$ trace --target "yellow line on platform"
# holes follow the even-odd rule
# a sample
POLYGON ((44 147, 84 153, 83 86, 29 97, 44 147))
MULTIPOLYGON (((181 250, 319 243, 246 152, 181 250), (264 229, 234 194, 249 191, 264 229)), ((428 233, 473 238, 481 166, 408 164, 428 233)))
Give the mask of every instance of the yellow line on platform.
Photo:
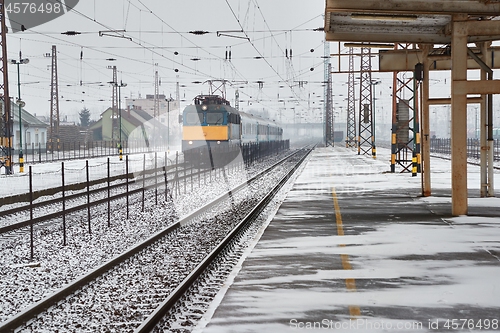
MULTIPOLYGON (((338 199, 336 193, 335 188, 332 187, 332 193, 334 205, 336 219, 337 229, 338 236, 344 236, 344 232, 343 228, 342 217, 340 212, 340 208, 338 203, 338 199)), ((346 254, 340 254, 341 258, 342 266, 344 270, 352 270, 352 267, 349 261, 349 256, 346 254)), ((356 286, 355 279, 349 277, 346 281, 346 286, 349 291, 356 291, 356 286)), ((349 306, 349 309, 351 317, 356 317, 361 315, 360 308, 357 306, 349 306)), ((340 244, 339 247, 345 247, 345 244, 340 244)))
MULTIPOLYGON (((343 236, 344 234, 342 219, 338 202, 337 196, 334 188, 332 188, 332 194, 334 203, 334 207, 335 211, 337 228, 337 232, 339 236, 343 236)), ((344 246, 343 243, 342 246, 344 246)))

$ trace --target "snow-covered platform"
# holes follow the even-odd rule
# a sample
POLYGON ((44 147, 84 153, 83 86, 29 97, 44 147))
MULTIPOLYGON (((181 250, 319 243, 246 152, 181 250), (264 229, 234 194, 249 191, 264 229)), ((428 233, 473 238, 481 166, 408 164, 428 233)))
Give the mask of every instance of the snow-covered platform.
MULTIPOLYGON (((469 216, 451 218, 450 180, 450 161, 432 159, 433 197, 420 198, 420 178, 405 174, 389 174, 389 151, 383 151, 376 160, 366 156, 359 156, 351 150, 336 147, 316 149, 275 216, 233 276, 227 288, 217 296, 221 304, 213 306, 194 331, 199 332, 291 332, 315 330, 319 331, 386 332, 467 332, 500 331, 500 198, 479 198, 479 172, 477 167, 469 166, 469 216)), ((496 184, 500 184, 498 173, 496 184)))

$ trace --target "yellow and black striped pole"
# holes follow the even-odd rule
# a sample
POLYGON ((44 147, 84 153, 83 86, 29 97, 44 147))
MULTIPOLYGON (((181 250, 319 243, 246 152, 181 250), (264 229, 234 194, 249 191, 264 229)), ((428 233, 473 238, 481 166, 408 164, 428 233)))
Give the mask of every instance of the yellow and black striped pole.
POLYGON ((122 161, 123 159, 123 152, 122 145, 123 144, 119 143, 118 144, 119 160, 122 161))
POLYGON ((417 161, 416 152, 413 152, 412 161, 412 177, 418 176, 417 175, 417 161))
MULTIPOLYGON (((415 138, 414 149, 412 157, 412 177, 416 176, 418 175, 416 174, 421 172, 421 160, 420 145, 421 147, 420 140, 420 135, 419 130, 418 128, 419 124, 418 120, 415 120, 415 129, 414 127, 415 134, 415 138)), ((415 117, 417 117, 416 113, 415 112, 415 117)))
POLYGON ((421 155, 421 136, 419 128, 420 125, 418 121, 417 127, 418 126, 416 135, 417 141, 416 145, 417 163, 417 173, 421 173, 421 160, 422 162, 421 155))
MULTIPOLYGON (((5 174, 8 175, 12 174, 12 151, 11 142, 12 142, 10 137, 0 137, 0 152, 2 153, 2 157, 0 157, 0 168, 5 166, 5 174)), ((8 134, 6 135, 10 135, 10 130, 8 134)))
POLYGON ((23 152, 21 151, 20 150, 19 157, 20 173, 24 173, 24 163, 23 152))
POLYGON ((376 148, 375 139, 375 135, 373 135, 372 138, 372 156, 375 160, 376 158, 376 148))
POLYGON ((418 175, 416 174, 420 172, 420 162, 421 158, 420 153, 420 133, 419 129, 420 127, 418 113, 419 108, 418 101, 418 94, 417 77, 416 79, 417 73, 417 68, 416 68, 414 77, 413 81, 414 81, 414 136, 414 146, 412 158, 412 178, 418 175))

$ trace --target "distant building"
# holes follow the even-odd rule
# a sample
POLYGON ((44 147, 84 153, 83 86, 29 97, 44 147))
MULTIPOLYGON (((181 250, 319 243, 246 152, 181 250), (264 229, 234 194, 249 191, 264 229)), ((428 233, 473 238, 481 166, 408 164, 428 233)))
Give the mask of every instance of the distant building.
MULTIPOLYGON (((17 104, 11 103, 11 113, 13 117, 13 147, 17 152, 20 147, 21 137, 22 139, 23 149, 25 152, 32 149, 45 148, 48 136, 48 131, 49 125, 41 121, 21 107, 21 129, 19 123, 19 107, 17 104)), ((2 115, 4 112, 2 102, 2 115)))
MULTIPOLYGON (((158 94, 159 106, 159 113, 156 119, 163 125, 169 127, 171 137, 178 137, 181 132, 181 125, 179 121, 179 117, 181 113, 179 101, 168 98, 163 94, 158 94)), ((146 98, 136 98, 126 99, 127 108, 134 109, 140 109, 148 113, 152 118, 154 115, 154 101, 155 103, 154 95, 146 95, 146 98)))
MULTIPOLYGON (((135 109, 139 108, 147 112, 149 115, 154 116, 154 101, 155 103, 154 95, 146 95, 146 98, 142 98, 126 99, 126 106, 131 108, 135 109)), ((179 102, 176 100, 172 100, 167 103, 166 96, 163 94, 158 95, 159 105, 159 112, 158 116, 165 115, 167 112, 179 114, 179 102)))
MULTIPOLYGON (((63 116, 60 120, 59 125, 59 130, 58 135, 54 135, 54 142, 59 141, 61 144, 59 149, 69 149, 73 147, 77 147, 77 144, 81 144, 88 141, 87 133, 86 128, 79 126, 75 122, 71 122, 67 121, 67 116, 63 116)), ((50 123, 50 116, 36 116, 37 119, 49 125, 50 123)), ((49 141, 51 137, 50 128, 48 128, 47 133, 47 141, 49 141)))
MULTIPOLYGON (((149 145, 150 142, 155 139, 161 141, 165 141, 167 136, 167 127, 160 123, 146 112, 139 108, 132 109, 130 108, 126 110, 121 110, 121 136, 122 142, 135 141, 144 142, 149 145)), ((92 134, 92 141, 113 141, 112 135, 113 131, 113 125, 112 116, 113 112, 112 108, 109 108, 101 114, 101 118, 88 129, 92 134)))

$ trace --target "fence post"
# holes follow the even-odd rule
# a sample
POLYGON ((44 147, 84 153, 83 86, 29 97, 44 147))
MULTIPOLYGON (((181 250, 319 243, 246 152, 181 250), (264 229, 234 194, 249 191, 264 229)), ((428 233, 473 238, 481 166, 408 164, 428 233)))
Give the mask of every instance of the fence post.
POLYGON ((89 234, 91 234, 91 222, 90 203, 90 186, 89 167, 89 163, 87 159, 86 162, 86 172, 87 190, 87 208, 88 226, 89 234))
POLYGON ((128 182, 129 178, 128 176, 129 174, 129 162, 128 155, 126 155, 126 218, 129 219, 129 180, 128 182))
POLYGON ((167 153, 165 150, 164 165, 164 173, 165 191, 165 201, 168 202, 168 174, 167 176, 168 170, 168 158, 167 153))
POLYGON ((65 205, 65 181, 64 166, 64 162, 61 162, 62 185, 62 206, 63 230, 63 246, 66 246, 67 242, 66 241, 66 224, 65 205))
POLYGON ((108 156, 107 161, 107 189, 108 201, 107 199, 108 211, 107 213, 108 217, 108 227, 110 227, 110 212, 111 208, 110 199, 110 159, 108 156))
POLYGON ((175 171, 175 184, 177 191, 175 192, 177 197, 178 193, 180 196, 180 188, 178 176, 178 163, 179 165, 178 158, 178 152, 176 152, 176 156, 175 171))
POLYGON ((187 180, 187 171, 185 166, 185 162, 184 164, 183 170, 184 186, 184 194, 188 193, 187 192, 187 182, 186 184, 187 180))
POLYGON ((157 152, 155 152, 155 167, 154 165, 155 170, 154 174, 155 182, 155 204, 157 207, 158 203, 158 192, 157 175, 157 152))
POLYGON ((34 257, 34 244, 33 223, 33 187, 32 170, 32 166, 29 166, 29 188, 30 208, 30 260, 33 261, 34 257))
POLYGON ((143 158, 143 170, 142 175, 143 173, 142 182, 142 210, 140 211, 144 212, 145 190, 145 182, 146 162, 146 158, 144 153, 143 158))

